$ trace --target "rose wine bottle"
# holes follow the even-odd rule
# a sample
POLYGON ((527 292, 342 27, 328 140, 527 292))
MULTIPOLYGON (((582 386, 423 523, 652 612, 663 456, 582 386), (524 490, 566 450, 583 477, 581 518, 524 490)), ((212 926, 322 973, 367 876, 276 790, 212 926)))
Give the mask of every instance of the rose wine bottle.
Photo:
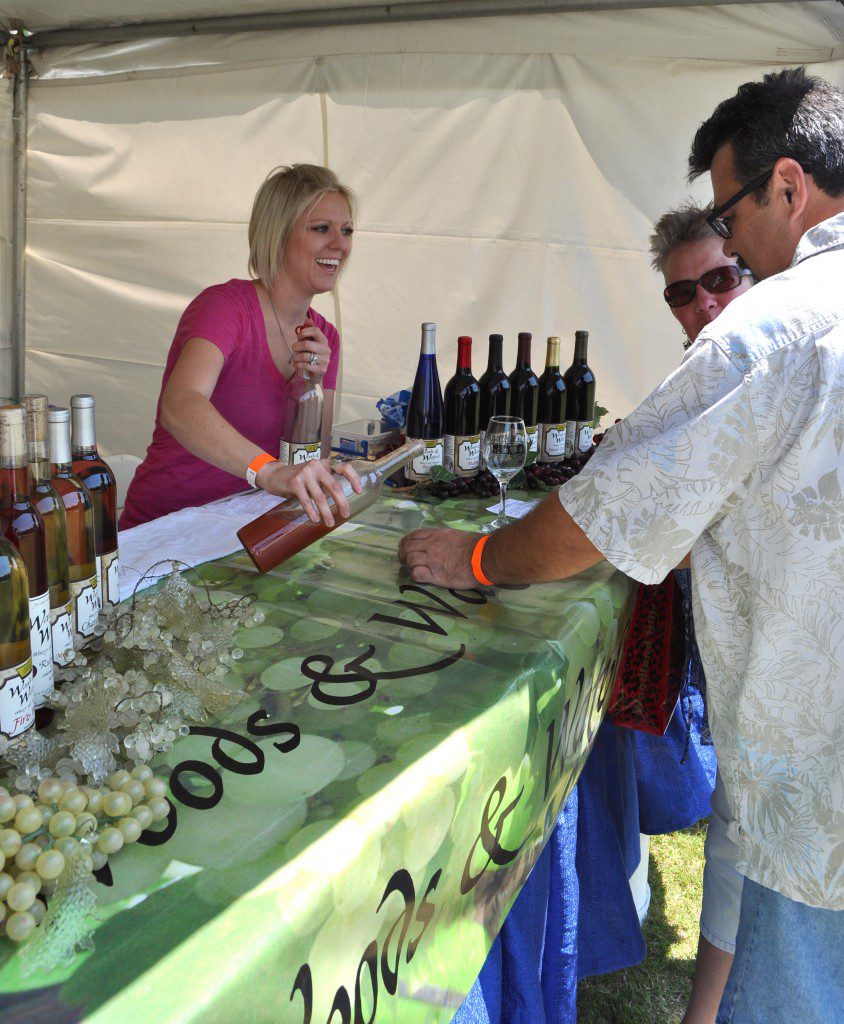
POLYGON ((560 337, 552 336, 547 339, 547 349, 545 370, 539 380, 539 417, 540 425, 538 463, 549 463, 561 460, 565 454, 566 424, 566 385, 560 370, 560 337))
POLYGON ((290 465, 297 465, 312 460, 320 459, 323 455, 322 449, 323 391, 320 383, 303 370, 298 370, 288 384, 280 447, 279 462, 290 465))
POLYGON ((24 409, 19 406, 0 407, 0 520, 5 537, 20 553, 27 571, 29 599, 29 628, 32 659, 32 691, 35 710, 41 708, 54 687, 54 674, 50 614, 50 597, 47 568, 46 539, 44 523, 30 496, 30 484, 25 435, 24 409))
POLYGON ((455 375, 446 383, 444 395, 444 466, 460 477, 472 477, 478 473, 480 444, 479 423, 480 387, 471 370, 471 337, 462 336, 458 338, 458 355, 455 375))
POLYGON ((444 452, 444 408, 441 387, 437 367, 435 346, 436 326, 432 323, 423 323, 420 356, 409 402, 405 430, 407 444, 419 440, 424 441, 424 449, 405 469, 405 475, 409 482, 428 481, 432 467, 443 464, 444 452))
POLYGON ((73 607, 70 590, 67 545, 66 514, 63 502, 51 482, 47 429, 47 395, 29 395, 22 397, 21 402, 25 412, 27 450, 30 474, 30 495, 43 520, 45 528, 48 582, 50 593, 52 643, 54 665, 60 667, 68 664, 73 659, 73 607))
POLYGON ((518 336, 517 364, 509 379, 513 390, 512 415, 520 418, 525 422, 527 438, 527 451, 537 453, 538 449, 538 414, 539 382, 530 364, 532 335, 528 332, 520 332, 518 336))
POLYGON ((34 724, 34 715, 32 687, 32 664, 29 634, 29 598, 27 574, 23 559, 16 549, 0 534, 0 735, 10 739, 21 734, 34 724))
POLYGON ((591 449, 593 442, 593 423, 595 411, 595 377, 587 362, 588 332, 583 329, 575 332, 575 346, 573 362, 564 375, 566 390, 566 457, 583 453, 591 449))
MULTIPOLYGON (((268 572, 312 543, 320 539, 344 522, 337 511, 333 499, 328 502, 335 519, 335 526, 329 527, 322 522, 313 524, 297 499, 288 499, 238 530, 238 537, 260 572, 268 572)), ((359 514, 376 501, 387 478, 413 460, 422 457, 425 451, 425 440, 415 440, 373 461, 357 460, 352 463, 360 478, 363 488, 362 493, 356 493, 347 479, 338 477, 348 501, 351 518, 359 514)))
POLYGON ((511 415, 512 384, 503 369, 503 336, 499 334, 489 334, 489 344, 488 367, 479 379, 480 395, 479 421, 480 443, 480 469, 486 469, 483 453, 485 432, 490 419, 494 416, 511 415))
POLYGON ((120 597, 116 504, 116 482, 113 472, 97 451, 94 412, 94 396, 80 394, 71 396, 72 454, 72 469, 88 490, 92 500, 94 515, 96 555, 102 607, 119 604, 120 597))
POLYGON ((96 557, 94 510, 90 493, 72 469, 70 422, 70 410, 51 406, 48 410, 49 444, 51 459, 51 477, 53 486, 60 496, 65 510, 68 563, 73 617, 74 647, 80 649, 94 638, 101 608, 101 596, 96 557))

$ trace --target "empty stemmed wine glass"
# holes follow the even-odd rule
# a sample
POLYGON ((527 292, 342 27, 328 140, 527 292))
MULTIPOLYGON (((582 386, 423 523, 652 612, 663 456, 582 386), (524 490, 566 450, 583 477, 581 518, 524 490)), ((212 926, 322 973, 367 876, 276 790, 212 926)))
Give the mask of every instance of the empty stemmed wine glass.
POLYGON ((500 528, 512 521, 506 515, 506 494, 507 484, 524 465, 527 451, 527 435, 524 421, 520 418, 508 416, 495 416, 490 419, 484 438, 484 456, 487 467, 499 482, 500 490, 500 508, 498 516, 485 528, 483 532, 491 532, 500 528))

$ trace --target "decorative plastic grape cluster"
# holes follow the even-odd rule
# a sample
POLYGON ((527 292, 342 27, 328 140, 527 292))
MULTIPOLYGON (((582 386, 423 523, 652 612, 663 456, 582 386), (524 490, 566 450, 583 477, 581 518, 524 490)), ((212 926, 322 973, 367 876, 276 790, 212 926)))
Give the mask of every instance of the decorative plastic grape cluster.
POLYGON ((61 898, 56 886, 70 864, 89 881, 91 872, 101 869, 124 845, 136 842, 145 828, 169 815, 165 780, 155 777, 150 766, 143 765, 113 773, 103 787, 79 786, 73 773, 41 781, 35 797, 0 787, 0 934, 19 944, 29 939, 41 923, 47 949, 41 949, 40 958, 47 956, 52 965, 70 956, 87 931, 84 919, 91 907, 84 901, 84 914, 61 898))
POLYGON ((41 780, 68 770, 98 785, 120 766, 146 763, 156 754, 170 749, 177 737, 190 731, 186 721, 200 721, 228 706, 238 695, 223 685, 223 680, 243 652, 232 645, 234 634, 240 626, 262 623, 265 613, 253 607, 253 598, 246 596, 215 607, 207 591, 201 604, 194 589, 175 567, 159 590, 134 597, 130 606, 101 620, 101 639, 96 648, 77 652, 72 663, 61 672, 60 688, 52 693, 49 703, 57 711, 55 731, 48 735, 31 730, 11 743, 0 736, 0 755, 15 766, 14 786, 21 791, 34 791, 41 780))
POLYGON ((0 735, 0 898, 0 935, 24 945, 22 971, 49 970, 72 958, 79 948, 91 948, 92 874, 125 845, 137 841, 144 829, 169 815, 165 780, 156 778, 147 763, 157 752, 169 750, 178 736, 189 733, 188 721, 199 721, 231 704, 239 695, 223 686, 223 679, 244 653, 233 645, 237 628, 260 624, 265 616, 249 596, 214 606, 207 587, 202 601, 174 563, 161 588, 133 597, 130 607, 101 616, 94 647, 78 652, 59 678, 60 688, 49 697, 56 716, 46 733, 32 729, 11 741, 0 735))

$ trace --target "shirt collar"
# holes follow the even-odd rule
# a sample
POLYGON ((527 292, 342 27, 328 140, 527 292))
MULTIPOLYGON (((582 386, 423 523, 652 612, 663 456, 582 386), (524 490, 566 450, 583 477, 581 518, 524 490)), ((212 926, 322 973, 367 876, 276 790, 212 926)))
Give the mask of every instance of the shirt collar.
POLYGON ((822 252, 844 247, 844 213, 840 213, 821 222, 810 229, 802 236, 796 250, 791 264, 792 268, 809 257, 822 252))

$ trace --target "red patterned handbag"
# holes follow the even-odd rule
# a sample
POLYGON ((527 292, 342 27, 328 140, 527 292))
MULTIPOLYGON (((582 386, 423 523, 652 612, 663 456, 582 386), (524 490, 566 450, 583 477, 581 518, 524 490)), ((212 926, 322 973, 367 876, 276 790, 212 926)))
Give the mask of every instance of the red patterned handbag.
POLYGON ((608 712, 615 724, 660 735, 666 731, 678 700, 685 662, 685 639, 683 597, 672 571, 661 584, 653 585, 640 584, 628 634, 608 712))

